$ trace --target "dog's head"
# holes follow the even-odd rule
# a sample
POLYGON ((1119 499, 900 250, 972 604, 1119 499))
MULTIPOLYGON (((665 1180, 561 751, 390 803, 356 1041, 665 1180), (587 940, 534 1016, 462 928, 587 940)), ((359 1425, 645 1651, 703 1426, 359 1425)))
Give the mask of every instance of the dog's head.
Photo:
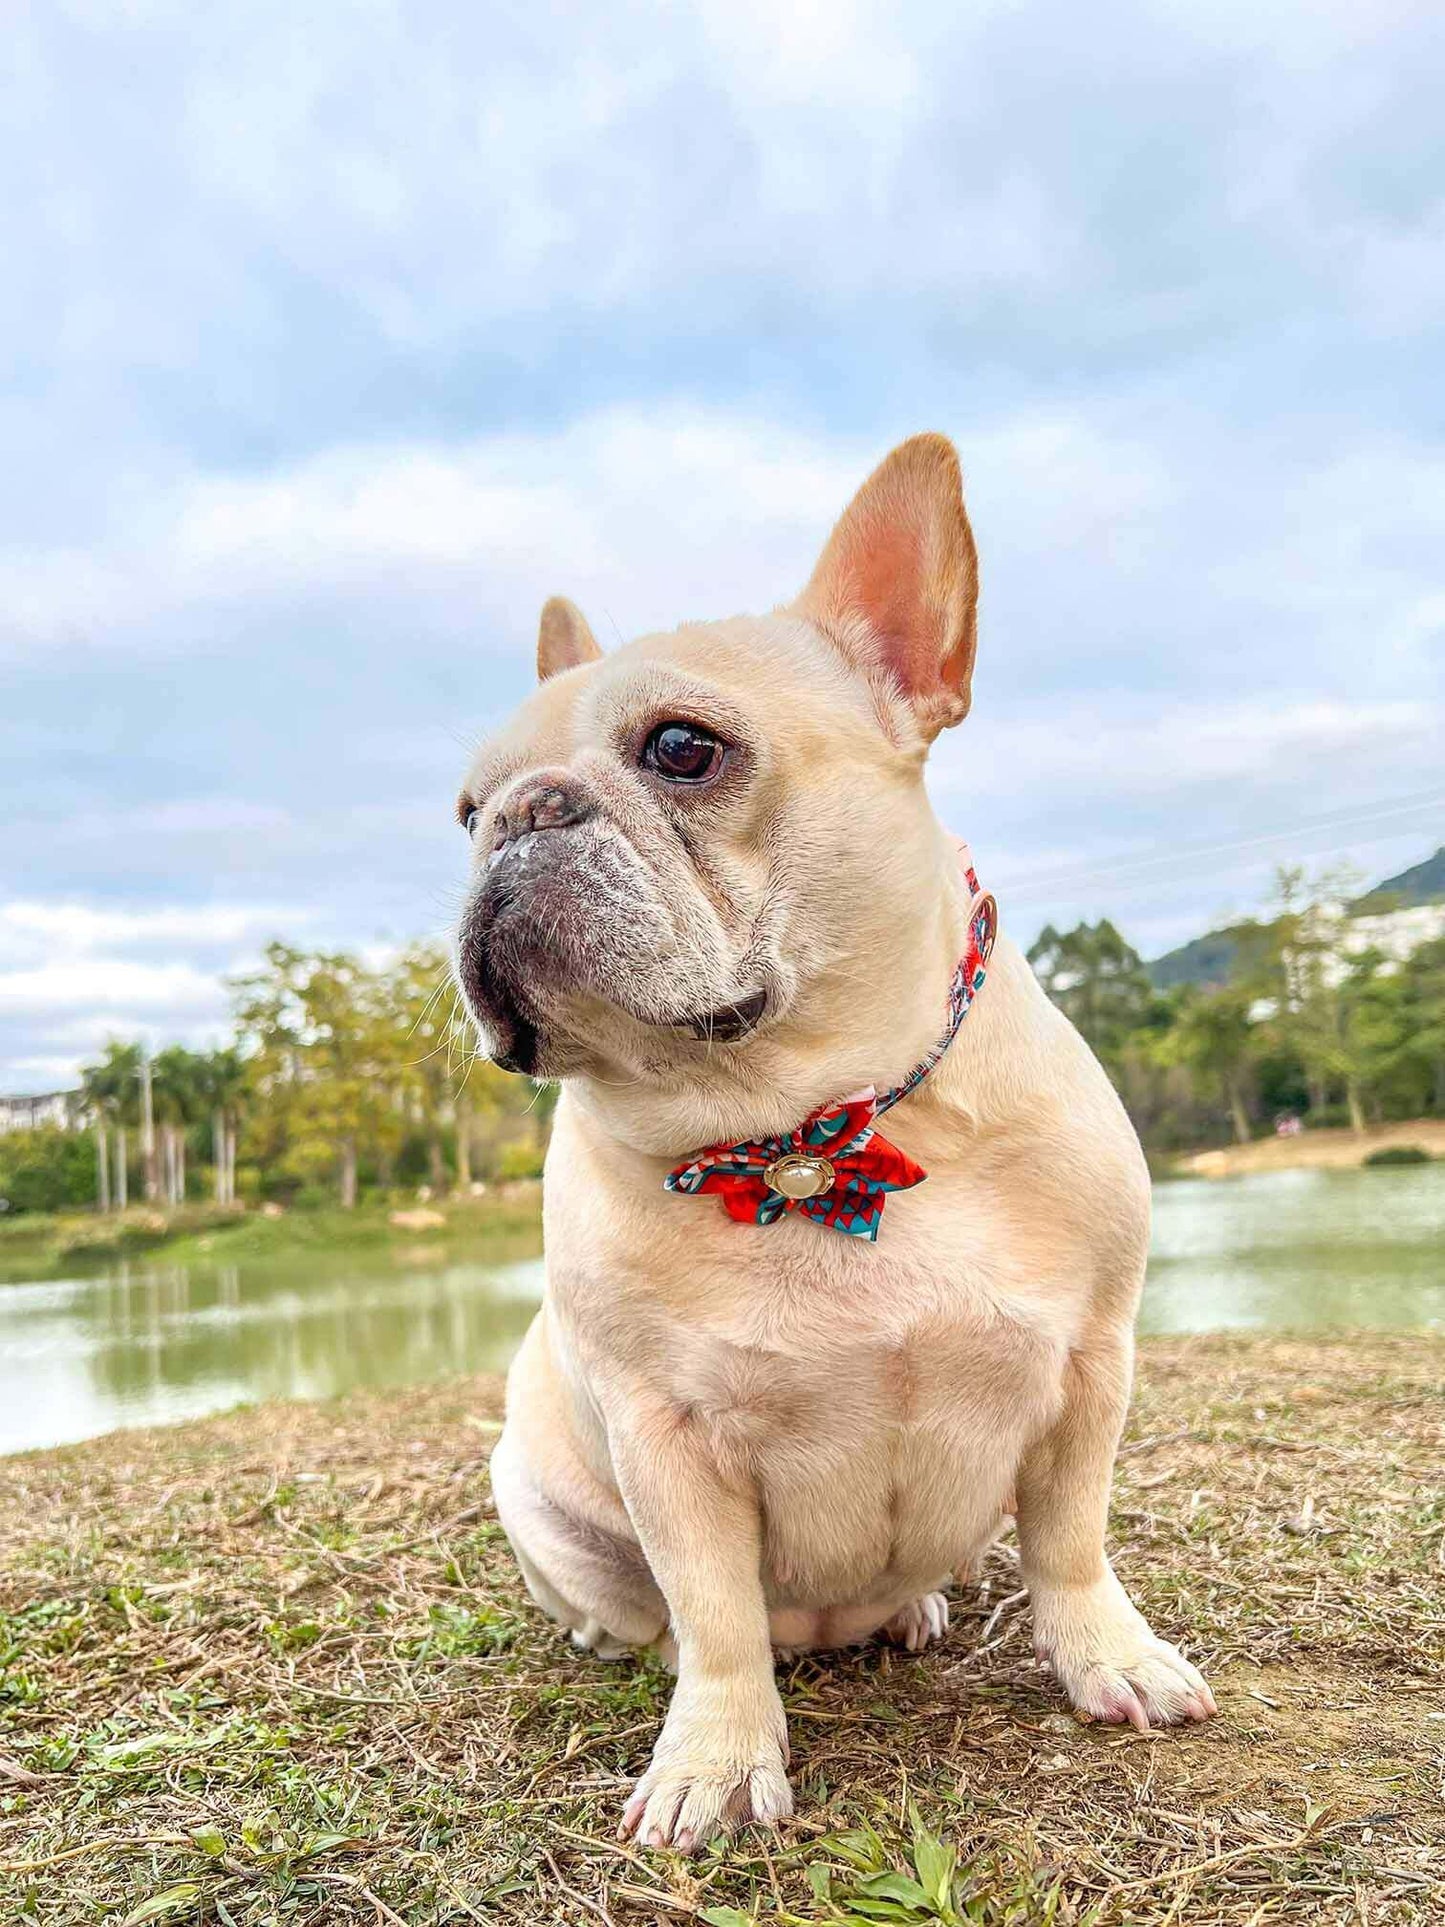
MULTIPOLYGON (((940 834, 923 795, 922 763, 933 736, 966 714, 975 643, 976 567, 956 455, 944 438, 924 435, 900 446, 873 474, 840 520, 798 601, 764 618, 735 618, 639 639, 604 658, 579 610, 558 598, 544 607, 538 647, 539 689, 470 767, 457 806, 473 850, 474 876, 459 932, 457 973, 468 1008, 498 1064, 540 1076, 586 1075, 653 1082, 721 1075, 746 1080, 749 1053, 806 1050, 836 1029, 840 1005, 874 1025, 906 997, 897 980, 913 925, 936 899, 940 834)), ((934 1017, 942 986, 927 987, 934 1017)))

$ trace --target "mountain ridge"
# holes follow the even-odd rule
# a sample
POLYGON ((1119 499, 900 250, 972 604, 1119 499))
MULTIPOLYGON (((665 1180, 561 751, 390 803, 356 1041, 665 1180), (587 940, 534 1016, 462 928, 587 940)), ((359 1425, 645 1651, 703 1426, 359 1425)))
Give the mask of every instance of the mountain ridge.
MULTIPOLYGON (((1156 989, 1167 990, 1187 985, 1215 989, 1226 983, 1238 950, 1238 933, 1249 926, 1245 919, 1237 923, 1205 933, 1144 964, 1151 981, 1156 989)), ((1445 843, 1430 856, 1392 877, 1380 881, 1347 906, 1350 915, 1369 914, 1426 903, 1445 901, 1445 843)))

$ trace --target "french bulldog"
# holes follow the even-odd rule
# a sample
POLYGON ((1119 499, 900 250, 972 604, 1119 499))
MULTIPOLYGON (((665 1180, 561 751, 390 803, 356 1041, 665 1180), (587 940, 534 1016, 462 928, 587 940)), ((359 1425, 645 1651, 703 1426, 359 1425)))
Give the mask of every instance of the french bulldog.
POLYGON ((929 744, 968 713, 976 634, 977 561, 953 445, 924 434, 888 455, 839 520, 804 591, 769 615, 684 625, 602 654, 579 609, 559 597, 542 610, 536 691, 468 769, 458 803, 473 867, 455 955, 458 983, 485 1050, 504 1068, 562 1084, 544 1176, 545 1299, 513 1364, 492 1475, 498 1511, 532 1598, 582 1646, 604 1657, 653 1646, 677 1668, 670 1710, 620 1827, 649 1846, 693 1850, 720 1831, 789 1814, 788 1742, 774 1654, 885 1638, 917 1651, 947 1631, 946 1585, 965 1579, 1012 1514, 1039 1654, 1078 1710, 1140 1728, 1209 1717, 1216 1705, 1196 1667, 1153 1633, 1109 1565, 1104 1535, 1114 1456, 1130 1393, 1133 1322, 1147 1255, 1150 1183, 1134 1132, 1105 1074, 1005 935, 989 950, 988 915, 924 791, 929 744), (857 1097, 861 1134, 840 1146, 837 1119, 857 1097), (893 1185, 862 1169, 887 1153, 893 1185))

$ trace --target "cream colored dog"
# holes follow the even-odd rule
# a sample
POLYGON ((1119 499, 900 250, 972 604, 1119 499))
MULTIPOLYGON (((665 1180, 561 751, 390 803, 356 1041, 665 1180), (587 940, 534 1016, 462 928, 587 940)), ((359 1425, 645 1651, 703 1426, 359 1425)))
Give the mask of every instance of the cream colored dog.
POLYGON ((474 849, 475 881, 460 932, 457 972, 473 1017, 498 1063, 564 1084, 545 1174, 546 1297, 509 1376, 507 1421, 492 1464, 498 1509, 533 1597, 583 1645, 606 1655, 654 1644, 676 1660, 677 1687, 651 1763, 625 1808, 623 1831, 689 1850, 724 1827, 788 1813, 787 1740, 773 1649, 839 1646, 879 1634, 917 1650, 946 1630, 945 1583, 968 1573, 1013 1512, 1039 1652, 1078 1709, 1138 1726, 1208 1717, 1215 1704, 1196 1668, 1152 1633, 1112 1571, 1103 1548, 1112 1464, 1130 1390, 1133 1320, 1146 1258, 1150 1186, 1133 1131, 1101 1068, 1005 939, 950 1051, 887 1118, 887 1136, 930 1174, 889 1200, 876 1244, 788 1214, 770 1225, 735 1223, 716 1197, 671 1194, 663 1177, 699 1147, 785 1132, 840 1093, 898 1084, 937 1041, 969 924, 969 894, 922 784, 930 740, 967 713, 975 640, 976 564, 953 447, 930 435, 903 444, 870 478, 838 524, 803 595, 770 616, 684 626, 602 656, 578 610, 557 599, 542 612, 538 691, 469 770, 459 807, 474 849))

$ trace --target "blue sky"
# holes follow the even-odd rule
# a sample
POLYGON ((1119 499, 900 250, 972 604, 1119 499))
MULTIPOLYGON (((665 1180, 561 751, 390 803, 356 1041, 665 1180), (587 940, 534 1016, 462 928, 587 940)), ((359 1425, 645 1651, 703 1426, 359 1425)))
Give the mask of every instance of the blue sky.
POLYGON ((683 6, 238 5, 23 5, 0 54, 0 168, 8 185, 0 325, 0 1087, 49 1088, 112 1033, 203 1039, 225 1016, 220 981, 271 936, 370 945, 447 929, 464 856, 449 810, 467 746, 524 693, 542 598, 573 594, 604 638, 774 603, 800 585, 837 509, 890 444, 921 427, 950 432, 963 455, 985 583, 975 713, 935 754, 939 809, 972 840, 1014 932, 1107 912, 1149 954, 1263 899, 1280 858, 1347 859, 1374 877, 1445 841, 1445 118, 1445 37, 1428 5, 882 5, 719 1, 683 6))

